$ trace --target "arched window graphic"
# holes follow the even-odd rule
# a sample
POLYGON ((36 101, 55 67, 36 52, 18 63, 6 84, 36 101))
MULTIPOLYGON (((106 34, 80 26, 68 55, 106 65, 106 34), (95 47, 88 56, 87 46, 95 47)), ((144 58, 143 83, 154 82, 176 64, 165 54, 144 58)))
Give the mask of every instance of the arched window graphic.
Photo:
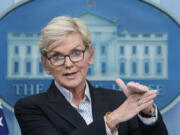
POLYGON ((88 71, 87 75, 90 76, 94 74, 94 66, 93 65, 88 67, 88 71))
POLYGON ((100 54, 102 55, 106 55, 107 53, 107 47, 104 45, 103 44, 100 48, 100 54))
POLYGON ((156 49, 156 53, 157 55, 161 55, 162 51, 162 50, 161 46, 157 46, 156 49))
POLYGON ((44 70, 43 69, 42 63, 40 61, 38 64, 38 73, 42 74, 44 70))
POLYGON ((144 72, 145 75, 150 74, 150 64, 149 60, 144 60, 144 66, 143 64, 144 68, 143 66, 144 72))
POLYGON ((120 59, 119 62, 119 74, 121 75, 125 75, 126 73, 126 59, 120 59))
POLYGON ((19 72, 20 68, 19 70, 20 64, 18 60, 14 60, 16 61, 13 61, 13 74, 19 74, 19 72))
POLYGON ((101 62, 101 72, 104 76, 107 72, 107 66, 106 62, 101 62))
POLYGON ((31 54, 31 46, 29 44, 26 48, 26 54, 29 55, 31 54))
POLYGON ((149 54, 149 46, 145 46, 144 49, 144 54, 147 55, 149 54))
POLYGON ((20 67, 21 61, 19 57, 16 57, 12 58, 11 66, 9 72, 8 70, 9 74, 10 72, 9 77, 18 76, 21 74, 21 68, 20 67))
POLYGON ((37 74, 44 74, 44 70, 40 59, 37 59, 37 74))
POLYGON ((133 75, 137 75, 138 73, 138 64, 137 60, 131 60, 131 74, 133 75))
POLYGON ((28 61, 26 63, 26 73, 30 74, 31 72, 31 63, 32 62, 28 61))
POLYGON ((160 61, 156 63, 156 73, 157 75, 161 75, 162 73, 162 61, 161 63, 160 61))
POLYGON ((119 53, 120 55, 124 55, 125 53, 125 47, 124 46, 120 46, 119 49, 119 53))
POLYGON ((136 62, 132 62, 132 74, 137 74, 137 63, 136 62))
POLYGON ((14 47, 14 54, 17 55, 19 54, 19 47, 20 46, 16 45, 14 47))
POLYGON ((137 47, 136 46, 132 46, 132 54, 135 55, 137 54, 137 47))
POLYGON ((166 74, 165 72, 165 68, 164 64, 165 66, 164 59, 159 58, 161 59, 156 59, 154 65, 154 74, 159 77, 162 76, 164 76, 166 74))
POLYGON ((25 66, 25 74, 31 74, 32 72, 32 60, 30 59, 25 59, 25 64, 24 62, 25 66))

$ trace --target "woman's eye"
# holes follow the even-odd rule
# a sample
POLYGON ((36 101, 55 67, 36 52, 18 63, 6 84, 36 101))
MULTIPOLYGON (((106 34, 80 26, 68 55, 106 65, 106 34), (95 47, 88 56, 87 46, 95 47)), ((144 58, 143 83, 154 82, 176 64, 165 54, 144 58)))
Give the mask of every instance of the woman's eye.
POLYGON ((72 53, 72 55, 77 56, 81 55, 82 51, 78 50, 74 50, 72 53))
POLYGON ((51 57, 53 60, 59 60, 63 59, 63 56, 62 56, 58 54, 54 55, 51 57))

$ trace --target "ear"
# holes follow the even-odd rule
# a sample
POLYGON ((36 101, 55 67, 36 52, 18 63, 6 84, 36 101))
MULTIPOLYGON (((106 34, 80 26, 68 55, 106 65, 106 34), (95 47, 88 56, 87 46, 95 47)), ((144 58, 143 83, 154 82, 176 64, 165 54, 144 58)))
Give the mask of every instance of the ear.
POLYGON ((92 45, 90 45, 89 48, 89 52, 90 56, 89 59, 88 64, 91 65, 94 63, 94 49, 92 45))
POLYGON ((43 56, 41 56, 41 62, 43 67, 47 74, 52 74, 50 73, 47 63, 48 65, 47 60, 44 56, 43 56))

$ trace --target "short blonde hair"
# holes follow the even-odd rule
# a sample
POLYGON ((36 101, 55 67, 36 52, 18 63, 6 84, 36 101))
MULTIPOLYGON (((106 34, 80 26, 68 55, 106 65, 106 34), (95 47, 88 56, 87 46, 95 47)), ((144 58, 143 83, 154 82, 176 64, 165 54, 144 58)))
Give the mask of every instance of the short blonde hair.
POLYGON ((43 29, 42 30, 40 38, 39 45, 41 55, 46 55, 48 51, 52 50, 52 49, 60 44, 65 39, 66 35, 67 35, 72 32, 78 33, 80 34, 83 41, 84 45, 88 45, 87 46, 91 44, 91 39, 90 32, 89 32, 87 27, 84 22, 77 18, 74 18, 66 16, 59 16, 61 17, 57 17, 51 20, 45 28, 43 29))

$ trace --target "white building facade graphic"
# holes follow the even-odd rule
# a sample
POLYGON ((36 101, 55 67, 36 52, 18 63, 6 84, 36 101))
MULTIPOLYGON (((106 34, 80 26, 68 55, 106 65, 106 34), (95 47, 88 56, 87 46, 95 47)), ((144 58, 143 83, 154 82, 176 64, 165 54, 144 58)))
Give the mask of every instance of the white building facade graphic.
MULTIPOLYGON (((141 79, 145 80, 150 79, 168 79, 168 37, 167 33, 130 33, 124 29, 122 32, 118 32, 118 26, 116 22, 89 12, 87 12, 78 17, 86 23, 91 33, 92 37, 93 45, 95 49, 95 60, 93 65, 89 67, 88 76, 88 80, 113 80, 118 77, 120 77, 123 79, 141 79)), ((45 78, 51 78, 44 71, 41 64, 40 59, 40 55, 38 47, 38 43, 40 35, 37 33, 8 33, 8 73, 7 75, 9 79, 32 78, 32 79, 45 78)))
POLYGON ((35 33, 8 33, 8 77, 9 79, 14 78, 12 79, 31 78, 39 78, 48 77, 44 71, 42 65, 41 66, 40 54, 38 50, 38 43, 40 36, 39 34, 35 33))

